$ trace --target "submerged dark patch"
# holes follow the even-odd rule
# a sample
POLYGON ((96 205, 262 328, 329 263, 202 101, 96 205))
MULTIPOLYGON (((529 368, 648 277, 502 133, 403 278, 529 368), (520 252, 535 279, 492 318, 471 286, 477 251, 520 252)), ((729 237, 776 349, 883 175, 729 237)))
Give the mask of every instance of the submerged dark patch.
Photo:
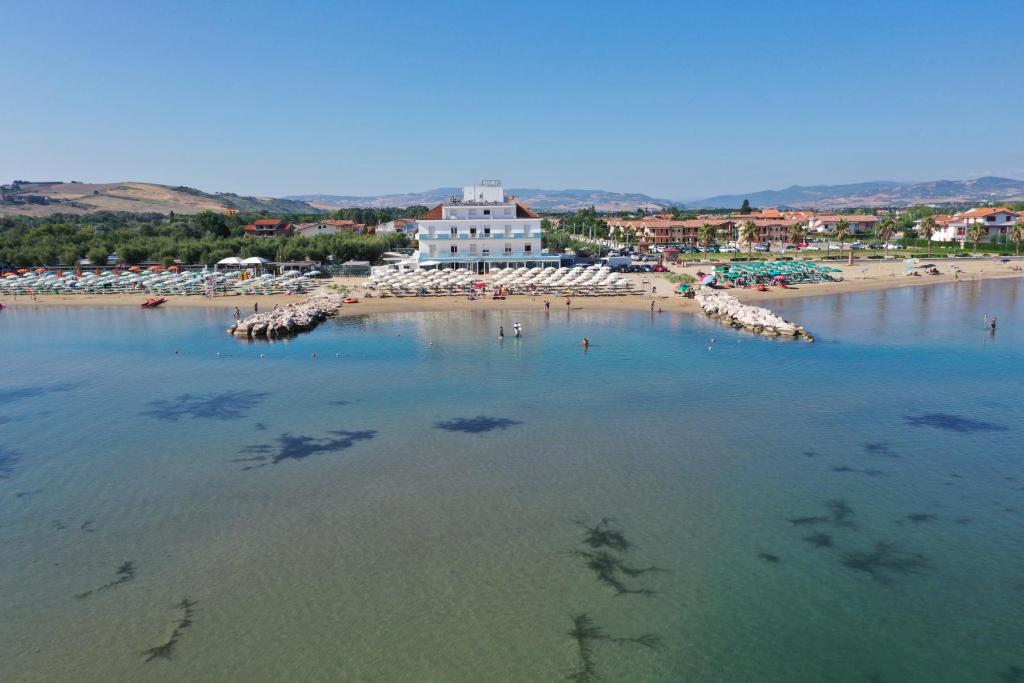
POLYGON ((0 393, 0 405, 17 403, 22 400, 54 393, 58 393, 71 390, 80 385, 77 383, 61 383, 52 385, 40 385, 23 387, 5 390, 0 393))
POLYGON ((0 480, 9 479, 13 474, 17 464, 20 460, 21 456, 19 452, 11 449, 0 447, 0 480))
POLYGON ((1006 669, 999 673, 1001 683, 1024 683, 1024 668, 1015 665, 1011 665, 1006 669))
POLYGON ((928 513, 912 513, 914 514, 907 515, 907 519, 915 523, 921 523, 931 521, 937 518, 933 515, 928 513))
POLYGON ((435 422, 435 427, 448 431, 468 433, 484 433, 499 429, 503 430, 513 426, 521 425, 522 422, 506 418, 497 418, 480 415, 475 417, 467 418, 458 418, 446 421, 435 422))
POLYGON ((862 469, 845 466, 832 467, 832 471, 839 473, 860 473, 870 477, 882 476, 886 473, 882 470, 872 469, 862 469))
POLYGON ((1008 427, 987 421, 975 420, 952 414, 944 413, 929 413, 918 416, 903 416, 910 426, 921 427, 928 427, 961 433, 967 433, 981 431, 1006 431, 1008 427))
POLYGON ((244 418, 250 411, 261 403, 268 394, 259 392, 239 391, 224 392, 199 395, 183 394, 173 399, 159 399, 148 402, 148 408, 140 414, 162 420, 175 422, 184 419, 234 420, 244 418))
POLYGON ((863 450, 867 453, 873 455, 879 455, 887 457, 896 458, 900 456, 885 442, 871 442, 863 444, 863 450))
POLYGON ((632 578, 638 577, 651 572, 660 572, 665 570, 654 566, 644 567, 632 567, 613 555, 603 551, 594 552, 575 550, 574 554, 586 561, 586 566, 595 573, 596 578, 602 583, 614 589, 617 595, 631 594, 644 595, 652 595, 656 592, 647 588, 634 588, 627 585, 619 574, 632 578))
POLYGON ((805 537, 802 539, 817 547, 833 547, 833 539, 831 535, 822 533, 817 533, 805 537))
POLYGON ((758 553, 758 558, 764 561, 777 564, 781 561, 781 558, 777 555, 770 553, 764 552, 758 553))
POLYGON ((174 607, 181 611, 181 615, 175 623, 168 637, 163 643, 142 652, 147 663, 157 659, 171 659, 175 646, 180 638, 183 631, 192 625, 195 612, 195 602, 185 598, 174 607))
POLYGON ((591 619, 587 613, 571 616, 573 627, 567 634, 574 639, 577 644, 577 650, 578 662, 576 668, 567 676, 568 680, 578 683, 590 683, 600 678, 596 672, 593 649, 595 643, 602 642, 618 645, 637 645, 648 649, 655 650, 661 646, 662 641, 661 637, 655 634, 644 634, 638 637, 628 638, 615 637, 608 634, 591 619))
POLYGON ((603 517, 596 526, 591 527, 580 521, 575 522, 586 530, 583 542, 590 547, 595 549, 605 547, 618 551, 627 551, 631 545, 622 532, 610 526, 614 519, 607 517, 603 517))
POLYGON ((854 515, 854 511, 844 500, 827 500, 825 504, 829 511, 829 515, 809 516, 805 517, 789 518, 790 523, 797 526, 808 525, 813 525, 827 523, 838 527, 849 528, 856 528, 855 522, 851 519, 854 515))
POLYGON ((83 599, 92 595, 95 593, 99 593, 116 587, 131 580, 135 577, 136 571, 135 563, 132 561, 126 561, 120 565, 115 573, 116 578, 109 582, 97 588, 77 594, 74 597, 78 599, 83 599))
POLYGON ((849 568, 868 573, 874 580, 887 584, 892 582, 891 574, 921 574, 930 567, 927 558, 921 554, 904 552, 894 543, 878 541, 872 550, 865 552, 844 553, 842 557, 843 564, 849 568))
POLYGON ((338 452, 351 447, 357 442, 374 438, 377 432, 375 430, 351 431, 328 431, 329 437, 319 438, 301 435, 297 436, 286 433, 282 435, 273 443, 248 446, 241 451, 250 457, 236 458, 232 462, 251 462, 260 463, 244 467, 243 471, 271 464, 277 464, 285 460, 300 461, 313 455, 338 452))

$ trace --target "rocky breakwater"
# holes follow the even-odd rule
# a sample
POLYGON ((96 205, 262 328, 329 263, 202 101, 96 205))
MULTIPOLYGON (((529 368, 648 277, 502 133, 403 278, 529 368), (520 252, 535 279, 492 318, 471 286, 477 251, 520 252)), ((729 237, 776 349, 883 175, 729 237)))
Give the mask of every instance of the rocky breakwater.
POLYGON ((701 287, 695 294, 695 299, 706 314, 736 328, 742 328, 755 333, 767 336, 779 336, 798 337, 810 342, 815 339, 803 327, 786 320, 766 308, 744 304, 735 297, 707 287, 701 287))
POLYGON ((311 295, 302 302, 289 304, 284 307, 261 313, 256 313, 238 321, 227 330, 229 334, 243 338, 276 338, 288 336, 311 330, 328 318, 336 314, 342 308, 343 296, 331 292, 321 291, 311 295))

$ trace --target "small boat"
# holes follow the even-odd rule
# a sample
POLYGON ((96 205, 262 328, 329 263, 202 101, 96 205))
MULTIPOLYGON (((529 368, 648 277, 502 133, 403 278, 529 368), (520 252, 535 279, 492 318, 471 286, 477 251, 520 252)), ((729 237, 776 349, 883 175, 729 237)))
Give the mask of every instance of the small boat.
POLYGON ((141 304, 142 307, 147 308, 154 308, 159 306, 167 301, 167 299, 163 297, 152 297, 141 304))

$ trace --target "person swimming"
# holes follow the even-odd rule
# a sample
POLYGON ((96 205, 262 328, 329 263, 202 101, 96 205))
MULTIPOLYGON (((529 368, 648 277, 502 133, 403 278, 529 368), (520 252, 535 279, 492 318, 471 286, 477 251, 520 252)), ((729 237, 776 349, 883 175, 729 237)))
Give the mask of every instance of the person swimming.
POLYGON ((590 343, 588 338, 584 337, 581 344, 584 349, 585 350, 589 349, 590 343))

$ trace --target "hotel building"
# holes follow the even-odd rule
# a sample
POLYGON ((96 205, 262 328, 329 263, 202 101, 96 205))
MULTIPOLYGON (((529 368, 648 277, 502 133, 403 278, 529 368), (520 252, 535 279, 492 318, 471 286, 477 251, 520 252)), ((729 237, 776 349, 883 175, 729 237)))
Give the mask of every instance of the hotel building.
POLYGON ((560 255, 541 252, 541 217, 511 197, 505 197, 501 181, 485 180, 478 185, 464 188, 462 197, 450 197, 417 220, 419 246, 417 258, 420 267, 439 267, 466 268, 483 274, 496 267, 518 267, 559 266, 560 255))

